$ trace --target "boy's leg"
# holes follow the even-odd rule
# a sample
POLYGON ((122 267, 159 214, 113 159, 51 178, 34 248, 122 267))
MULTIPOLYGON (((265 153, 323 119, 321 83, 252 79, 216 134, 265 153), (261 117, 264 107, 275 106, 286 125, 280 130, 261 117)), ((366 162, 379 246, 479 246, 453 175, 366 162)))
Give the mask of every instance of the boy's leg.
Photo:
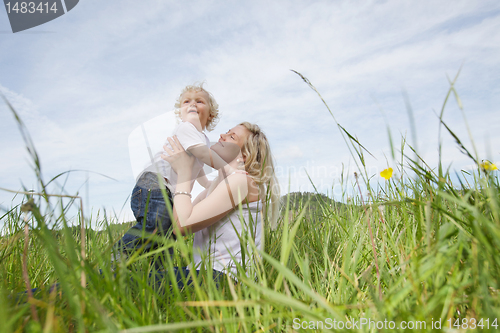
MULTIPOLYGON (((200 276, 200 270, 191 271, 186 267, 173 267, 173 274, 175 277, 175 281, 172 281, 168 272, 166 271, 155 271, 149 275, 150 280, 150 284, 161 290, 160 288, 164 288, 167 286, 172 286, 172 284, 176 284, 179 289, 180 290, 187 286, 191 286, 193 282, 191 274, 196 274, 199 279, 200 286, 203 281, 203 277, 200 276)), ((213 269, 212 274, 213 281, 215 282, 217 288, 219 288, 221 283, 227 277, 224 273, 213 269)))
POLYGON ((176 284, 180 290, 187 286, 191 285, 193 281, 192 281, 189 270, 185 267, 173 267, 174 280, 172 281, 170 277, 169 272, 165 271, 155 271, 149 275, 150 280, 150 284, 161 290, 169 285, 170 287, 174 284, 176 284))
POLYGON ((137 183, 132 192, 131 199, 131 206, 134 216, 136 220, 136 224, 126 232, 118 243, 115 245, 118 251, 123 252, 133 252, 134 248, 139 248, 141 245, 142 233, 148 234, 147 233, 146 227, 143 223, 145 204, 142 199, 142 194, 149 190, 140 186, 137 183))
MULTIPOLYGON (((156 237, 172 237, 175 241, 176 237, 172 232, 172 225, 170 217, 161 189, 155 189, 150 191, 148 212, 143 221, 145 223, 147 231, 153 229, 152 233, 155 232, 156 237)), ((173 253, 173 249, 169 247, 168 251, 164 251, 156 255, 152 259, 156 269, 161 270, 166 259, 165 256, 171 256, 173 253)), ((161 242, 150 241, 144 248, 148 251, 162 246, 161 242)), ((170 192, 167 189, 167 201, 168 199, 171 208, 173 204, 170 192)))
MULTIPOLYGON (((158 184, 158 180, 156 174, 152 173, 144 173, 139 179, 132 193, 131 202, 131 207, 137 222, 122 238, 117 245, 117 249, 122 252, 126 252, 130 253, 142 247, 145 252, 155 247, 156 243, 148 238, 154 233, 157 235, 168 235, 171 231, 171 221, 162 192, 158 184)), ((171 193, 166 189, 168 199, 172 205, 171 193)))

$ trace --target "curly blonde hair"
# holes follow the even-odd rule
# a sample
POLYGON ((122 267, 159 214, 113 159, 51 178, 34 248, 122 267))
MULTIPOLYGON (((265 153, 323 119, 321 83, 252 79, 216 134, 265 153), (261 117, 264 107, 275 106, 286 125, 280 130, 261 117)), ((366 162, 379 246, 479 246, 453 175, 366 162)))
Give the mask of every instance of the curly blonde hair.
POLYGON ((249 135, 246 140, 241 150, 242 154, 245 158, 245 169, 259 187, 259 194, 261 198, 265 198, 265 216, 269 221, 272 228, 276 227, 279 216, 280 192, 280 188, 274 170, 274 164, 269 143, 267 138, 258 125, 247 122, 243 122, 239 124, 243 126, 249 131, 249 135))
POLYGON ((179 120, 180 118, 180 113, 181 101, 182 97, 185 93, 189 91, 198 92, 204 92, 208 94, 209 100, 209 117, 207 121, 206 128, 207 131, 212 131, 220 120, 219 113, 219 106, 214 97, 210 92, 203 88, 203 82, 201 83, 194 83, 193 85, 189 85, 184 88, 181 93, 178 97, 174 106, 175 108, 175 113, 179 120))

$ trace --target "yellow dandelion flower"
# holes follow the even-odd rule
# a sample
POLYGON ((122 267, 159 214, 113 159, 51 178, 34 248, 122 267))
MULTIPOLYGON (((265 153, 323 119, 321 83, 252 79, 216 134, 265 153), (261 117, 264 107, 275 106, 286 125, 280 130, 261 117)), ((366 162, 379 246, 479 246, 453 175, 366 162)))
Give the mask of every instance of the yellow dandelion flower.
POLYGON ((392 168, 388 168, 386 169, 381 172, 380 171, 380 176, 386 180, 388 180, 392 177, 393 171, 393 169, 392 168))
POLYGON ((484 163, 479 164, 481 165, 479 166, 485 171, 491 171, 498 170, 497 166, 493 163, 490 162, 486 160, 482 162, 484 163))

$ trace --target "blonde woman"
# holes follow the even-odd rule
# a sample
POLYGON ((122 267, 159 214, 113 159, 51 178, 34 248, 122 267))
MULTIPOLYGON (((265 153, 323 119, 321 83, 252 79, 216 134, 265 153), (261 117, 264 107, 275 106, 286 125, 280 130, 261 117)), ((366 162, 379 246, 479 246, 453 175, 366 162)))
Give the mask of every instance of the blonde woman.
MULTIPOLYGON (((208 189, 204 190, 192 203, 191 198, 191 166, 195 158, 186 153, 176 138, 169 138, 172 149, 165 148, 166 154, 163 158, 169 162, 178 175, 178 183, 173 197, 174 205, 174 232, 183 234, 194 233, 194 267, 198 268, 203 258, 208 259, 214 271, 214 277, 224 273, 236 274, 237 265, 248 265, 252 262, 243 262, 240 241, 242 233, 250 236, 257 248, 262 248, 262 223, 269 223, 273 228, 276 224, 279 212, 279 187, 275 174, 269 143, 265 135, 257 125, 243 122, 220 136, 219 142, 210 148, 223 158, 229 146, 236 145, 241 149, 239 155, 226 166, 219 170, 219 174, 208 189)), ((246 258, 251 257, 251 248, 247 248, 246 258)), ((182 268, 186 274, 188 268, 182 268)))
MULTIPOLYGON (((235 147, 240 149, 238 156, 221 169, 217 178, 191 203, 192 171, 192 165, 197 161, 193 155, 188 155, 176 137, 168 139, 172 149, 164 146, 167 156, 162 156, 171 166, 178 175, 177 185, 173 194, 174 220, 174 233, 180 234, 194 233, 194 265, 190 267, 174 267, 174 273, 177 285, 181 288, 192 281, 189 275, 191 269, 197 274, 202 260, 207 259, 213 270, 213 277, 216 282, 225 274, 236 275, 237 265, 246 266, 251 265, 251 262, 244 262, 241 250, 242 245, 247 248, 245 259, 252 259, 252 247, 240 243, 243 234, 248 235, 257 248, 261 249, 263 244, 262 223, 269 223, 271 227, 275 227, 278 219, 279 211, 279 186, 276 179, 271 151, 267 138, 257 125, 243 122, 220 136, 219 142, 209 148, 223 159, 234 155, 235 147)), ((159 287, 170 276, 164 272, 157 272, 149 276, 159 287)), ((49 289, 58 288, 58 283, 49 289)), ((19 295, 19 299, 23 296, 26 292, 19 295)), ((30 292, 37 292, 36 288, 30 292)))

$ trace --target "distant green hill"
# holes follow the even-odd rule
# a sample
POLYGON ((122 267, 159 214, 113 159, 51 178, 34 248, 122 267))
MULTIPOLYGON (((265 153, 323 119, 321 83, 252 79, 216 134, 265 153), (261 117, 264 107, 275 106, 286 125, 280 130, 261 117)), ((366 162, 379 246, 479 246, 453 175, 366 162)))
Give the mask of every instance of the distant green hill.
POLYGON ((282 211, 285 215, 287 202, 288 202, 288 210, 289 218, 291 219, 295 217, 305 208, 305 218, 312 218, 316 216, 321 216, 330 215, 334 211, 344 210, 347 206, 346 204, 338 202, 321 193, 303 192, 292 192, 281 197, 282 211))
POLYGON ((333 207, 341 207, 346 205, 336 201, 328 197, 324 194, 320 193, 304 192, 292 192, 281 197, 281 204, 286 205, 288 199, 290 203, 290 207, 294 207, 296 209, 304 206, 308 201, 310 207, 316 207, 319 205, 327 205, 333 207))

